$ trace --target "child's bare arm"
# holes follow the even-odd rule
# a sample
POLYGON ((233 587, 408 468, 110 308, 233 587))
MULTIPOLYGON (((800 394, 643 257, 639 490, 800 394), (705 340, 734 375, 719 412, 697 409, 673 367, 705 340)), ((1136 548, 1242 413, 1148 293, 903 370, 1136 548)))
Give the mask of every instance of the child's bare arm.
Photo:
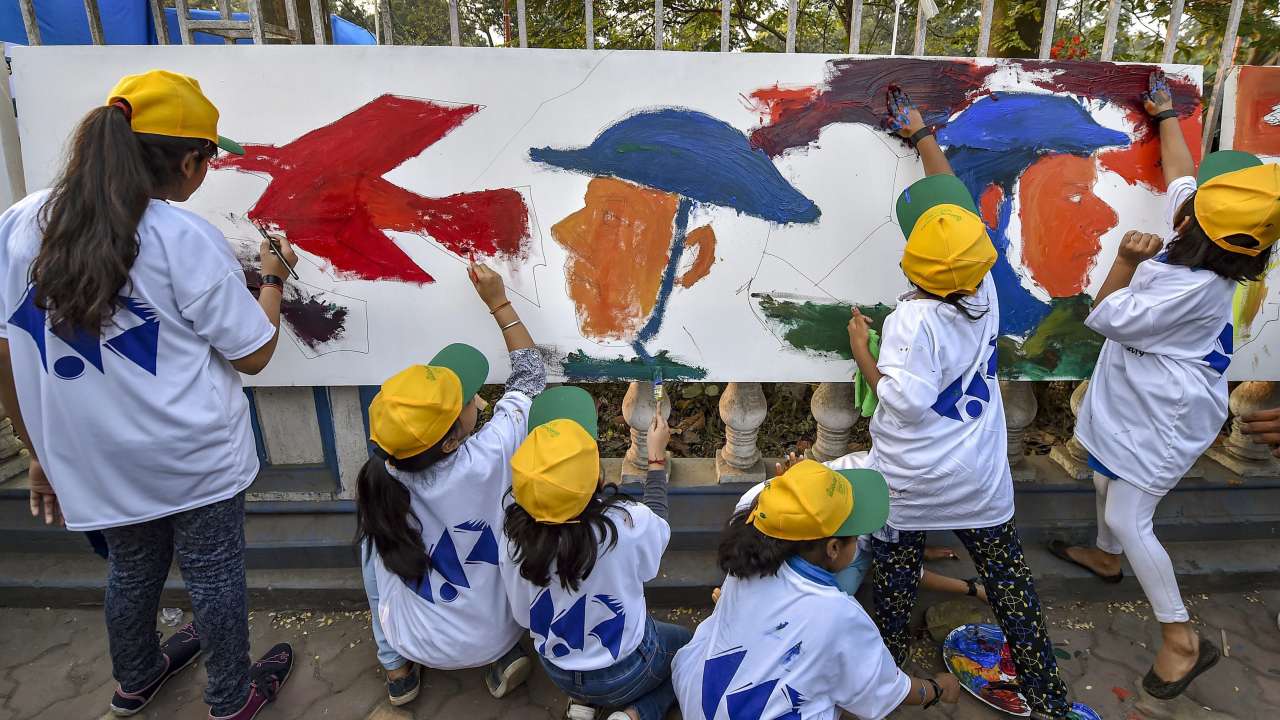
POLYGON ((1118 290, 1128 287, 1139 264, 1143 261, 1153 257, 1162 249, 1163 241, 1159 236, 1130 230, 1123 238, 1116 257, 1108 274, 1094 301, 1095 306, 1118 290))
POLYGON ((926 126, 919 111, 902 90, 892 89, 888 95, 889 116, 888 124, 901 138, 914 139, 915 147, 921 158, 926 176, 942 174, 955 174, 932 133, 918 135, 926 126))
POLYGON ((1162 167, 1166 185, 1177 178, 1193 175, 1195 171, 1193 159, 1174 109, 1171 91, 1163 72, 1158 70, 1152 73, 1149 80, 1149 91, 1143 96, 1144 106, 1149 115, 1157 119, 1161 147, 1162 167))

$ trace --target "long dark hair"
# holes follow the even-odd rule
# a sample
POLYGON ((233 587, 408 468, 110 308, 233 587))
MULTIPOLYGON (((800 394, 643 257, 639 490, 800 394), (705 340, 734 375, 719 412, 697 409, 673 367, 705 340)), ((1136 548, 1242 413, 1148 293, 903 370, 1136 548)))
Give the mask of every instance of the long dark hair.
POLYGON ((365 463, 358 474, 356 506, 357 510, 357 543, 363 544, 367 552, 376 552, 386 568, 412 586, 416 586, 429 571, 430 563, 421 535, 422 527, 411 506, 409 490, 388 472, 383 458, 373 456, 365 463))
POLYGON ((825 546, 828 538, 805 541, 789 541, 773 538, 764 534, 747 521, 754 506, 734 514, 730 519, 722 532, 718 549, 718 565, 723 572, 734 577, 744 579, 776 575, 782 565, 790 555, 811 553, 825 546))
POLYGON ((556 573, 563 588, 574 593, 593 570, 602 549, 607 552, 617 544, 618 532, 614 520, 606 514, 609 509, 632 500, 626 496, 610 489, 595 494, 573 522, 564 524, 539 523, 517 503, 511 502, 505 512, 504 531, 514 550, 514 559, 519 565, 521 577, 538 587, 550 585, 551 580, 551 564, 555 563, 556 573))
MULTIPOLYGON (((1206 269, 1222 277, 1239 282, 1259 280, 1266 272, 1272 253, 1272 246, 1255 256, 1250 256, 1225 250, 1213 242, 1204 231, 1194 213, 1195 193, 1181 206, 1175 215, 1174 226, 1180 226, 1184 220, 1190 220, 1189 226, 1179 233, 1167 246, 1166 263, 1206 269)), ((1226 237, 1225 242, 1245 248, 1257 247, 1257 240, 1248 235, 1239 234, 1226 237)))
POLYGON ((968 302, 972 295, 960 292, 952 293, 946 296, 941 296, 930 293, 919 286, 912 284, 922 296, 950 305, 971 321, 976 321, 987 314, 989 307, 979 307, 968 302))
POLYGON ((193 150, 206 158, 214 156, 217 146, 206 140, 133 133, 125 111, 113 105, 92 110, 81 122, 74 135, 65 168, 54 185, 41 212, 42 245, 30 271, 37 306, 49 312, 53 325, 66 324, 96 335, 117 309, 117 298, 139 253, 137 227, 152 197, 174 185, 182 176, 181 163, 193 150))

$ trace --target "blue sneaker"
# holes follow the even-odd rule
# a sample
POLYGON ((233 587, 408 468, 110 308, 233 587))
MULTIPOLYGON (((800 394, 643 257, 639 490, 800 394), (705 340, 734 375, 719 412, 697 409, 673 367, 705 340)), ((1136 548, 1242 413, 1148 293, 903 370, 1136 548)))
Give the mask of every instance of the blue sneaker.
POLYGON ((387 688, 390 703, 394 706, 402 706, 414 700, 419 694, 421 686, 421 666, 415 663, 409 662, 409 673, 403 677, 393 680, 388 677, 387 688))
POLYGON ((165 683, 169 679, 194 662, 201 652, 201 643, 194 625, 189 623, 179 629, 162 644, 160 649, 165 661, 164 669, 157 678, 143 688, 133 691, 126 691, 122 686, 117 686, 110 707, 111 713, 118 716, 131 716, 141 711, 154 697, 165 683))
POLYGON ((510 649, 504 656, 490 665, 486 672, 485 677, 486 686, 494 698, 501 699, 526 681, 532 670, 532 663, 518 643, 510 649))

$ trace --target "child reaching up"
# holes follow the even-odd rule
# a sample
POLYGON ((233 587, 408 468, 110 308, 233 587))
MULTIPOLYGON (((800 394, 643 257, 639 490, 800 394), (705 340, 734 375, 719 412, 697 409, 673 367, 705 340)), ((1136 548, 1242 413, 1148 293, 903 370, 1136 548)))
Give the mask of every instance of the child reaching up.
POLYGON ((1181 600, 1171 560, 1152 530, 1155 508, 1219 434, 1229 411, 1226 372, 1233 351, 1232 302, 1238 283, 1262 277, 1280 231, 1280 168, 1242 152, 1222 151, 1203 158, 1197 177, 1163 75, 1154 74, 1146 107, 1159 126, 1171 235, 1167 238, 1135 231, 1126 234, 1085 325, 1106 337, 1080 412, 1075 435, 1089 452, 1097 499, 1098 529, 1096 548, 1069 547, 1059 541, 1049 547, 1057 556, 1084 566, 1107 581, 1120 582, 1122 553, 1127 558, 1161 625, 1163 642, 1142 687, 1155 698, 1170 699, 1182 693, 1192 680, 1218 662, 1219 649, 1198 635, 1181 600))
POLYGON ((571 697, 567 713, 569 720, 592 720, 598 708, 612 709, 609 720, 661 720, 675 700, 669 676, 672 657, 692 636, 684 627, 654 621, 648 614, 642 584, 656 576, 671 533, 667 520, 666 446, 671 434, 661 413, 657 413, 648 435, 649 468, 641 504, 603 485, 596 437, 597 421, 595 402, 582 388, 562 387, 545 392, 532 406, 529 436, 511 460, 513 503, 507 507, 504 527, 507 537, 501 556, 501 572, 513 614, 528 631, 549 678, 571 697))
POLYGON ((526 679, 533 664, 517 644, 522 633, 507 605, 498 566, 504 496, 511 483, 510 459, 526 436, 531 402, 545 387, 545 368, 530 336, 506 297, 501 277, 482 264, 472 264, 468 273, 481 300, 487 305, 510 351, 511 376, 489 422, 475 432, 483 400, 476 394, 488 375, 488 362, 480 350, 458 343, 442 349, 428 364, 411 366, 385 382, 369 408, 371 438, 385 456, 371 458, 359 473, 357 504, 358 532, 378 657, 386 672, 391 704, 403 705, 419 695, 421 667, 456 669, 489 666, 484 680, 493 697, 502 698, 526 679))
POLYGON ((836 573, 850 566, 856 554, 857 536, 879 530, 888 515, 888 491, 880 473, 865 469, 835 471, 808 459, 749 492, 723 533, 718 551, 720 568, 728 574, 712 615, 700 624, 692 640, 676 656, 672 676, 685 720, 743 717, 747 707, 750 717, 837 719, 842 708, 861 718, 878 720, 901 705, 931 706, 940 701, 955 703, 960 693, 957 678, 945 672, 932 679, 913 679, 899 669, 863 608, 837 586, 836 573))

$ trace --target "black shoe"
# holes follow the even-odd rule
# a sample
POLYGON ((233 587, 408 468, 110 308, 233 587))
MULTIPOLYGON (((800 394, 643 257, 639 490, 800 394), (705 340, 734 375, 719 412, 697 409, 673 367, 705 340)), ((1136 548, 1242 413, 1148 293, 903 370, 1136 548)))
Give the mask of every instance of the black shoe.
POLYGON ((421 667, 415 663, 409 662, 409 675, 393 680, 388 677, 387 684, 387 690, 391 706, 402 706, 414 700, 419 695, 421 684, 420 685, 421 667))
POLYGON ((518 643, 501 658, 490 665, 486 672, 485 677, 486 686, 494 698, 501 699, 526 681, 532 669, 532 663, 518 643))
POLYGON ((131 716, 142 710, 154 697, 167 680, 191 664, 201 654, 201 643, 193 624, 187 624, 179 629, 162 644, 160 649, 165 661, 165 668, 157 678, 140 690, 134 691, 126 691, 118 685, 111 702, 110 711, 117 716, 131 716))
POLYGON ((1181 694, 1194 679, 1211 668, 1220 660, 1221 654, 1215 645, 1202 637, 1199 642, 1199 650, 1196 662, 1191 670, 1181 679, 1170 682, 1164 681, 1154 672, 1154 668, 1150 669, 1142 681, 1143 689, 1153 697, 1162 700, 1170 700, 1181 694))
POLYGON ((249 697, 239 710, 227 716, 214 716, 211 710, 209 720, 253 720, 264 706, 272 702, 291 673, 295 655, 289 643, 279 643, 271 648, 265 655, 252 665, 249 671, 250 687, 249 697))

